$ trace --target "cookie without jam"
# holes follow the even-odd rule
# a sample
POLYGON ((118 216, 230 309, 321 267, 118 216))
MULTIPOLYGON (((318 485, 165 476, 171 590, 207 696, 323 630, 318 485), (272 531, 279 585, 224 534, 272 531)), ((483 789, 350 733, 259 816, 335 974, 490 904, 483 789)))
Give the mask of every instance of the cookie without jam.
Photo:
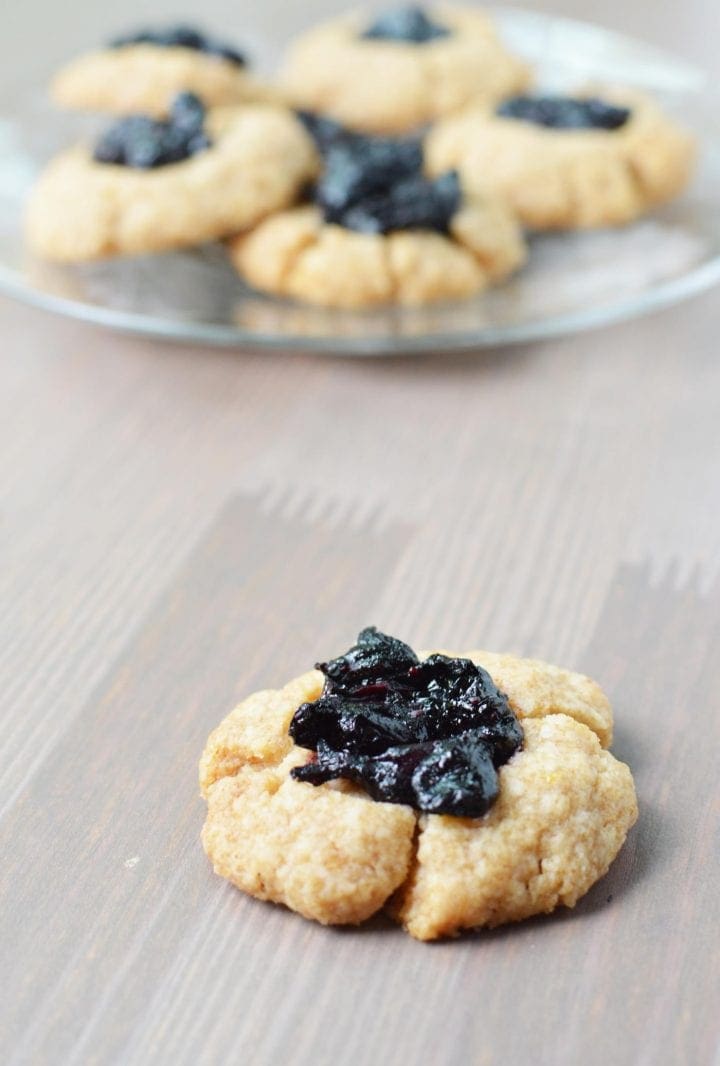
POLYGON ((266 104, 236 108, 216 108, 208 113, 204 128, 212 146, 188 159, 146 171, 94 161, 90 149, 81 146, 60 154, 41 175, 29 198, 25 229, 31 249, 44 258, 60 261, 82 261, 120 254, 144 254, 188 246, 230 235, 254 224, 273 211, 286 208, 296 200, 305 184, 316 175, 319 163, 312 140, 294 114, 266 104))
POLYGON ((245 68, 226 58, 187 47, 167 47, 149 43, 137 43, 115 48, 109 47, 80 56, 61 69, 51 83, 51 97, 59 107, 124 115, 138 112, 158 117, 164 116, 173 97, 180 91, 191 91, 201 97, 208 106, 215 106, 278 101, 278 93, 259 81, 245 68))
POLYGON ((408 806, 373 801, 360 787, 344 779, 317 786, 294 780, 290 770, 307 762, 311 754, 293 743, 287 729, 298 707, 321 696, 324 676, 313 670, 280 689, 257 692, 241 703, 210 735, 200 765, 200 785, 209 807, 201 839, 216 872, 256 898, 275 901, 323 924, 357 924, 384 908, 416 938, 426 940, 455 935, 465 928, 490 927, 574 904, 606 872, 638 815, 631 773, 604 748, 612 736, 612 713, 606 697, 592 680, 538 661, 476 651, 461 654, 485 668, 510 702, 524 729, 524 747, 500 770, 499 800, 482 819, 420 814, 408 806))
POLYGON ((458 169, 464 189, 476 192, 487 191, 503 198, 526 226, 539 230, 601 227, 625 224, 678 195, 690 180, 695 154, 693 139, 671 121, 650 98, 638 94, 608 93, 602 97, 619 108, 630 108, 630 115, 617 129, 554 128, 496 113, 494 107, 474 107, 442 121, 428 134, 425 144, 426 163, 430 173, 439 174, 452 167, 458 169))
POLYGON ((413 130, 478 99, 495 101, 522 89, 530 80, 527 66, 504 49, 489 18, 475 9, 438 5, 427 9, 432 23, 448 29, 448 33, 420 43, 363 37, 370 24, 368 15, 352 14, 318 26, 298 37, 290 46, 280 76, 286 96, 295 106, 326 114, 357 130, 390 134, 413 130))

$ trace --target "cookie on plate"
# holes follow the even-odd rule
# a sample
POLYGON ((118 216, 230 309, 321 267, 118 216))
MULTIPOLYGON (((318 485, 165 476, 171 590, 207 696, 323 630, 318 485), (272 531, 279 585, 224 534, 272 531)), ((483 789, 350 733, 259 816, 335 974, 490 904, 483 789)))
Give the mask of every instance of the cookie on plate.
POLYGON ((664 114, 657 104, 646 96, 617 91, 598 96, 516 96, 497 106, 478 106, 440 122, 428 135, 425 147, 429 172, 440 173, 451 167, 458 168, 463 186, 472 191, 487 190, 504 198, 526 226, 539 230, 600 227, 625 224, 681 193, 691 176, 695 153, 693 139, 664 114))
POLYGON ((414 6, 388 11, 375 17, 357 12, 318 26, 298 37, 290 46, 281 73, 281 83, 290 101, 299 107, 325 113, 357 130, 375 133, 401 133, 422 126, 478 98, 496 100, 522 89, 530 81, 527 66, 505 50, 489 18, 476 9, 438 5, 425 10, 414 6))
POLYGON ((241 276, 256 290, 323 306, 350 309, 391 304, 419 305, 468 297, 507 276, 524 262, 525 248, 518 225, 504 205, 486 196, 463 196, 456 174, 450 172, 429 181, 423 173, 422 147, 416 139, 395 140, 352 134, 325 120, 312 119, 309 124, 323 154, 323 172, 314 189, 314 203, 278 213, 230 243, 230 255, 241 276))
POLYGON ((181 91, 193 91, 211 106, 276 100, 277 94, 249 73, 246 55, 232 45, 220 41, 191 26, 180 25, 138 31, 116 38, 106 47, 78 57, 58 72, 51 85, 51 96, 58 105, 67 108, 125 115, 137 112, 158 117, 166 115, 171 100, 181 91))
POLYGON ((60 261, 83 261, 115 255, 160 252, 228 236, 293 203, 306 183, 317 173, 318 159, 311 137, 291 112, 268 105, 210 109, 208 113, 197 96, 185 92, 176 98, 168 121, 135 115, 115 122, 93 149, 79 146, 62 153, 50 163, 31 192, 26 215, 26 234, 30 248, 44 258, 60 261))
POLYGON ((255 897, 280 903, 323 924, 360 923, 383 908, 421 941, 454 935, 464 929, 499 925, 574 904, 609 869, 638 813, 630 770, 604 749, 611 739, 612 713, 606 697, 592 680, 541 662, 475 651, 454 658, 446 652, 416 655, 405 643, 368 628, 348 652, 278 689, 258 692, 241 703, 210 735, 200 765, 200 784, 209 808, 201 839, 217 873, 255 897))

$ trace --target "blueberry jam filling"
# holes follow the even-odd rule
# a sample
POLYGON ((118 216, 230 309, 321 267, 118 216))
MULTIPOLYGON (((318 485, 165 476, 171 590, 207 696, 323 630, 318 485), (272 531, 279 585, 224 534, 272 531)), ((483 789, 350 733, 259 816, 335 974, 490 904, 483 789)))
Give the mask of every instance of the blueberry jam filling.
POLYGON ((118 120, 104 133, 94 149, 93 157, 97 162, 120 165, 138 169, 149 169, 182 161, 211 147, 211 142, 203 128, 206 111, 202 102, 194 93, 184 92, 175 97, 168 120, 157 120, 144 115, 133 115, 118 120))
POLYGON ((519 119, 549 128, 562 129, 600 129, 612 131, 620 128, 626 124, 631 114, 630 109, 609 104, 598 98, 588 98, 578 99, 561 96, 533 96, 519 95, 506 100, 499 105, 496 112, 500 117, 519 119))
POLYGON ((452 170, 432 180, 417 175, 398 182, 385 191, 368 197, 344 211, 339 223, 347 228, 365 234, 380 234, 407 229, 425 229, 447 234, 453 216, 460 206, 461 194, 457 173, 452 170))
POLYGON ((378 39, 421 44, 451 35, 451 31, 446 27, 431 20, 421 7, 413 5, 390 10, 380 15, 361 35, 365 39, 378 39))
POLYGON ((324 155, 332 144, 346 139, 351 140, 362 135, 351 132, 339 122, 313 111, 298 109, 295 113, 313 139, 319 151, 324 155))
POLYGON ((326 677, 320 698, 298 707, 288 729, 295 743, 314 752, 311 761, 290 771, 295 779, 317 785, 340 777, 360 783, 374 800, 409 805, 424 812, 478 818, 487 812, 500 792, 497 771, 523 744, 523 731, 505 696, 497 688, 488 673, 469 660, 435 654, 421 661, 408 645, 371 627, 360 632, 357 644, 342 656, 316 666, 326 677))
POLYGON ((244 66, 247 60, 244 54, 235 48, 227 44, 207 35, 193 27, 185 25, 178 25, 165 28, 149 28, 116 37, 110 43, 111 49, 137 44, 150 44, 163 47, 182 47, 198 51, 227 60, 235 65, 244 66))
POLYGON ((313 116, 301 117, 317 143, 324 160, 324 170, 314 189, 313 198, 322 211, 325 221, 366 234, 383 234, 396 230, 419 228, 447 233, 452 217, 460 206, 461 192, 457 174, 449 172, 431 181, 422 174, 423 155, 420 141, 414 138, 394 139, 368 136, 350 132, 330 120, 313 116))
POLYGON ((300 110, 297 115, 313 138, 324 162, 323 172, 310 194, 322 211, 325 221, 366 234, 383 234, 397 230, 418 228, 447 233, 453 216, 460 206, 462 197, 456 172, 448 172, 433 180, 428 179, 422 174, 423 156, 421 141, 418 137, 392 138, 372 136, 352 131, 330 118, 313 112, 300 110))
POLYGON ((316 186, 316 201, 323 210, 327 221, 341 222, 344 214, 369 196, 383 193, 396 183, 417 176, 422 166, 422 149, 417 141, 362 138, 360 142, 355 138, 336 141, 330 144, 325 153, 323 173, 316 186))

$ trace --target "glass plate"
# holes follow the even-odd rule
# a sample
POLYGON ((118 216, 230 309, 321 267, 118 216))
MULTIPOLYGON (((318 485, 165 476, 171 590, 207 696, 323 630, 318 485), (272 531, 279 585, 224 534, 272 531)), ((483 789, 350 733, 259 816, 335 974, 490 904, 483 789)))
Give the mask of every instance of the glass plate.
MULTIPOLYGON (((36 260, 23 248, 21 207, 38 170, 55 151, 97 128, 97 119, 52 112, 40 91, 21 95, 0 121, 0 288, 20 298, 73 317, 151 336, 231 346, 313 349, 342 354, 388 355, 492 346, 555 336, 639 315, 702 291, 720 279, 720 138, 717 101, 706 90, 704 74, 693 67, 642 43, 585 23, 503 8, 494 13, 507 44, 535 64, 540 86, 553 90, 569 89, 587 81, 627 84, 647 89, 659 96, 664 106, 697 134, 701 149, 697 174, 690 189, 674 204, 624 229, 534 236, 528 266, 503 286, 464 302, 421 309, 390 308, 364 313, 321 310, 254 294, 237 278, 218 244, 170 254, 110 260, 76 267, 58 266, 36 260)), ((264 47, 266 66, 274 59, 272 48, 264 47)))

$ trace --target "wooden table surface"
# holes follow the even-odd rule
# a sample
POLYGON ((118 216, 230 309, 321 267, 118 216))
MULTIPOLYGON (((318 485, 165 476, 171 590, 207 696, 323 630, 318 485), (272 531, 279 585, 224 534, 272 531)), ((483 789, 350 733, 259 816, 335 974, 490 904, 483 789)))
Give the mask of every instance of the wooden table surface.
MULTIPOLYGON (((0 937, 2 1062, 18 1064, 353 1064, 704 1066, 714 1061, 718 1033, 720 576, 720 369, 717 291, 644 320, 550 343, 469 355, 380 362, 200 349, 122 337, 0 300, 0 722, 0 937), (280 683, 343 647, 369 622, 419 645, 482 646, 540 656, 591 673, 607 687, 617 714, 616 752, 635 772, 642 816, 609 875, 571 912, 434 946, 417 943, 383 920, 350 932, 326 929, 241 895, 213 875, 198 842, 204 809, 197 795, 196 765, 206 734, 243 693, 280 683)), ((26 0, 3 36, 3 80, 39 70, 108 31, 106 5, 26 0)), ((715 59, 717 10, 700 0, 683 5, 611 0, 596 17, 707 62, 715 59)), ((219 26, 235 5, 209 3, 205 21, 219 26)), ((596 11, 590 0, 554 7, 582 18, 596 11)), ((283 18, 290 29, 309 17, 298 3, 283 18)), ((272 27, 283 7, 271 1, 260 15, 272 27)), ((126 23, 146 6, 130 0, 126 23)))

